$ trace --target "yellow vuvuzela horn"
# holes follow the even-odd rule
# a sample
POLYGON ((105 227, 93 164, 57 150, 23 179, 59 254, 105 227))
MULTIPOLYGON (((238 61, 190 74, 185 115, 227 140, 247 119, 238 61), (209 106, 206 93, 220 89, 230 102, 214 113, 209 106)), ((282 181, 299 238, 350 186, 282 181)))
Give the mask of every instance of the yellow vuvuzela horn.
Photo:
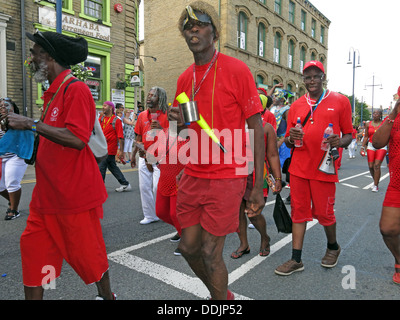
POLYGON ((199 115, 197 109, 197 104, 195 101, 191 102, 185 92, 184 92, 179 95, 176 98, 180 105, 181 113, 185 122, 197 122, 200 127, 205 131, 214 142, 218 144, 222 151, 225 153, 227 152, 223 145, 221 144, 219 140, 215 135, 213 131, 209 126, 200 113, 199 115), (187 107, 192 109, 194 108, 197 110, 189 110, 186 113, 187 110, 182 111, 184 107, 187 107), (186 117, 186 116, 189 112, 191 114, 190 115, 186 117), (196 120, 191 120, 194 118, 196 120))

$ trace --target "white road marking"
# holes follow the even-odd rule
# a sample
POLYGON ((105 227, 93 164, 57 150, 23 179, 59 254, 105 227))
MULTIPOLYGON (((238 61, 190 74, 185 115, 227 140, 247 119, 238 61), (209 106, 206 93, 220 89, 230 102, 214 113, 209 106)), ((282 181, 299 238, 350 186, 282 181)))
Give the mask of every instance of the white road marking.
MULTIPOLYGON (((131 252, 171 238, 176 232, 175 232, 138 244, 108 254, 108 258, 112 261, 120 264, 138 272, 145 274, 181 290, 185 291, 203 299, 207 298, 209 292, 201 281, 195 276, 191 276, 154 262, 149 261, 134 255, 131 252)), ((230 285, 245 275, 251 270, 277 252, 292 241, 292 235, 290 234, 271 246, 271 251, 269 257, 262 257, 258 255, 248 261, 230 273, 228 278, 230 285)), ((368 173, 368 171, 342 179, 338 182, 346 181, 368 173)), ((251 300, 251 298, 235 293, 236 300, 251 300)), ((307 223, 307 230, 318 224, 317 219, 307 223)), ((356 186, 345 183, 341 184, 353 188, 359 188, 356 186)), ((265 206, 273 205, 275 200, 266 203, 265 206)), ((388 177, 388 173, 381 178, 381 181, 388 177)), ((369 186, 363 188, 365 189, 369 187, 369 186)))

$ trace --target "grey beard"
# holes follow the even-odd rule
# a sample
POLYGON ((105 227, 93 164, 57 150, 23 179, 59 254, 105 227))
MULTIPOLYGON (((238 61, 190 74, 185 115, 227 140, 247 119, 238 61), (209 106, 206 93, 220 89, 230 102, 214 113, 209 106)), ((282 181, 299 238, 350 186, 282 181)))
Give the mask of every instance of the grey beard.
POLYGON ((45 62, 41 62, 38 67, 33 77, 35 81, 35 82, 40 83, 44 82, 47 80, 48 72, 48 68, 46 63, 45 62))

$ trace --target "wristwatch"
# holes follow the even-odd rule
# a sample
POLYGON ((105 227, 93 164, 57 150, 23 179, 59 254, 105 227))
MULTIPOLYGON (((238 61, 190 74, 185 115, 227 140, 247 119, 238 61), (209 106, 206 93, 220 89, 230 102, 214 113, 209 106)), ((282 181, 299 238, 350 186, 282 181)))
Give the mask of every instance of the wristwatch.
POLYGON ((34 124, 32 126, 31 130, 35 132, 36 132, 36 124, 41 120, 34 120, 34 124))

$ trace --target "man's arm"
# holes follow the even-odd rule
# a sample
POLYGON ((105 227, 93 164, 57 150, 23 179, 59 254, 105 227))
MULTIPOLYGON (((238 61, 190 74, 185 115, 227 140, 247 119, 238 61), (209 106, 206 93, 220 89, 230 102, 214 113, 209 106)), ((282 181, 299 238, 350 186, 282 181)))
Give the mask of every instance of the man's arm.
MULTIPOLYGON (((36 125, 36 132, 40 135, 53 142, 59 144, 63 146, 81 150, 85 147, 86 144, 66 128, 59 128, 48 125, 40 121, 36 125)), ((8 127, 17 130, 31 130, 34 123, 33 119, 17 114, 13 113, 9 113, 7 117, 8 121, 8 127)))
POLYGON ((249 217, 252 217, 260 214, 263 209, 265 205, 263 194, 263 175, 265 151, 265 147, 264 134, 262 125, 261 114, 256 114, 247 119, 248 128, 254 132, 254 161, 255 183, 248 200, 246 206, 245 213, 247 213, 249 217))

